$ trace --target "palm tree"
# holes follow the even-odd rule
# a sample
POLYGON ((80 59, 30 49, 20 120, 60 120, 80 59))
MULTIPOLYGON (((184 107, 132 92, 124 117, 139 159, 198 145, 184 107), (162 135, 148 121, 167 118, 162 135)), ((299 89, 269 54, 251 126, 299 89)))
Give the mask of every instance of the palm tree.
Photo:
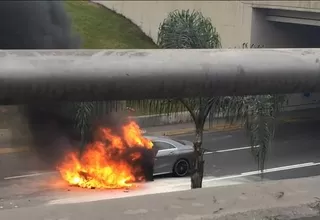
MULTIPOLYGON (((268 148, 274 135, 276 114, 279 111, 282 101, 281 97, 277 96, 269 95, 265 96, 227 97, 202 97, 187 99, 153 100, 140 102, 140 107, 147 108, 149 112, 165 113, 170 114, 177 114, 186 109, 190 114, 195 126, 195 135, 194 146, 195 160, 194 164, 190 164, 191 172, 191 188, 201 188, 204 169, 204 149, 202 148, 203 132, 206 121, 212 126, 215 118, 220 115, 224 116, 230 124, 236 122, 240 123, 246 128, 252 148, 252 153, 258 164, 258 169, 263 171, 268 148)), ((221 46, 219 35, 209 19, 204 17, 201 12, 185 10, 179 11, 170 12, 159 28, 158 43, 161 48, 191 49, 198 48, 220 48, 221 46)), ((245 48, 246 44, 242 46, 245 48)))
POLYGON ((176 10, 168 14, 170 15, 160 24, 158 35, 158 44, 161 48, 172 49, 179 49, 212 48, 220 48, 221 46, 220 37, 214 26, 212 24, 210 19, 203 16, 201 12, 185 10, 180 11, 176 10))
MULTIPOLYGON (((185 10, 179 11, 177 10, 170 13, 160 26, 158 36, 158 44, 161 48, 180 49, 211 48, 221 48, 220 36, 212 24, 210 19, 203 16, 201 12, 185 10)), ((213 111, 219 111, 221 104, 225 101, 220 97, 209 97, 203 98, 187 99, 167 100, 167 112, 172 106, 178 106, 182 104, 189 112, 195 124, 196 134, 194 144, 195 162, 192 166, 191 179, 191 188, 202 188, 202 183, 204 168, 204 161, 203 157, 204 153, 202 147, 203 131, 204 125, 209 114, 213 115, 213 111)))

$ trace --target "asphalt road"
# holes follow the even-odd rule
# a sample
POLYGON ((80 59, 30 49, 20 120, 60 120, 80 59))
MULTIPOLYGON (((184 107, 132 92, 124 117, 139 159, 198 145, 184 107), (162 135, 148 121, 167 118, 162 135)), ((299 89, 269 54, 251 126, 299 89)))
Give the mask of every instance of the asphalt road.
MULTIPOLYGON (((276 136, 269 150, 266 165, 266 171, 264 178, 273 180, 320 175, 320 158, 320 125, 319 121, 307 121, 303 122, 298 122, 281 124, 276 132, 276 136)), ((248 139, 244 131, 231 131, 227 132, 217 132, 205 133, 203 139, 203 147, 212 152, 212 153, 205 155, 205 176, 210 177, 224 177, 232 175, 244 176, 248 179, 259 180, 258 176, 248 172, 257 171, 257 166, 251 153, 248 139)), ((12 177, 23 175, 32 175, 43 172, 48 171, 48 167, 29 153, 18 153, 14 154, 1 155, 0 166, 6 169, 1 169, 0 176, 0 181, 12 177)), ((193 140, 194 134, 176 136, 177 139, 193 140)))
MULTIPOLYGON (((0 210, 13 209, 23 207, 33 207, 53 201, 59 203, 68 201, 69 197, 78 202, 91 200, 104 199, 108 197, 118 198, 127 196, 151 194, 162 192, 177 191, 190 189, 190 182, 189 178, 172 178, 162 177, 158 178, 153 182, 147 183, 141 191, 132 191, 128 192, 124 191, 109 191, 105 192, 97 191, 90 191, 68 186, 62 181, 57 173, 43 173, 39 164, 39 170, 35 170, 36 173, 12 179, 2 176, 0 182, 0 210)), ((278 179, 295 178, 320 175, 320 122, 309 121, 290 124, 284 124, 280 126, 276 134, 276 138, 269 152, 266 168, 265 179, 278 180, 278 179)), ((240 179, 248 181, 260 181, 260 177, 256 174, 257 166, 252 156, 248 147, 248 139, 243 131, 235 131, 231 132, 205 133, 203 147, 213 152, 205 155, 205 180, 210 180, 215 186, 232 184, 240 179)), ((13 168, 7 164, 4 169, 8 170, 5 175, 18 175, 22 173, 24 167, 30 168, 39 162, 30 157, 27 164, 16 167, 16 173, 10 172, 13 168)), ((193 134, 175 137, 180 139, 193 140, 193 134)))
MULTIPOLYGON (((307 121, 305 122, 299 122, 282 124, 278 127, 275 138, 269 150, 267 160, 265 165, 266 171, 264 175, 264 179, 276 180, 283 179, 304 177, 320 175, 320 123, 317 121, 307 121)), ((236 175, 243 176, 252 180, 260 180, 260 175, 253 175, 248 172, 257 171, 257 165, 250 151, 248 138, 244 131, 233 131, 231 132, 225 132, 205 133, 203 139, 203 147, 211 151, 213 153, 205 155, 205 176, 220 177, 224 177, 232 175, 236 175)), ((193 135, 180 135, 175 138, 193 141, 193 135)))
MULTIPOLYGON (((265 168, 264 178, 273 180, 304 177, 320 175, 320 158, 320 125, 319 121, 307 121, 303 122, 298 122, 282 124, 278 127, 275 138, 269 150, 265 168)), ((212 152, 205 155, 205 176, 210 177, 227 178, 234 175, 255 181, 260 179, 259 175, 255 175, 249 172, 257 171, 257 165, 251 153, 248 138, 244 131, 237 131, 205 133, 203 139, 203 147, 212 152)), ((16 154, 1 155, 0 165, 6 169, 1 169, 0 176, 0 181, 10 179, 14 177, 34 175, 48 171, 48 167, 38 160, 31 153, 20 153, 16 154)), ((176 136, 177 139, 193 140, 194 136, 193 134, 176 136)))

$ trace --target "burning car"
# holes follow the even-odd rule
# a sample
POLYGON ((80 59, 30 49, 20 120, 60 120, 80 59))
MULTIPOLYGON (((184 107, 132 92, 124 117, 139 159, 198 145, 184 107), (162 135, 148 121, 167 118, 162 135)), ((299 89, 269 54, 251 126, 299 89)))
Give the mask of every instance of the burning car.
POLYGON ((78 152, 67 152, 64 158, 57 167, 63 179, 71 185, 87 188, 112 189, 121 188, 128 188, 133 186, 137 182, 153 180, 153 167, 154 159, 153 144, 150 140, 143 136, 139 126, 133 121, 129 121, 118 130, 114 130, 103 127, 99 129, 99 133, 94 141, 87 145, 82 153, 78 152))
POLYGON ((166 137, 160 137, 144 135, 138 124, 133 121, 127 121, 127 122, 113 129, 102 126, 100 126, 94 140, 87 145, 82 153, 75 151, 67 153, 62 161, 57 167, 63 179, 71 185, 87 188, 112 189, 133 187, 138 182, 153 180, 153 176, 158 175, 171 173, 178 177, 187 176, 194 161, 193 143, 189 141, 179 140, 166 137))

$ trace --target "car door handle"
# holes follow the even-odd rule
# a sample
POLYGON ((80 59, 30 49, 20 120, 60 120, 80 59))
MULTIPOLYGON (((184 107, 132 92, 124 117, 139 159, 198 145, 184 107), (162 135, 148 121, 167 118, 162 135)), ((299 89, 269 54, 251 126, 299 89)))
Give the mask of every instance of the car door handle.
POLYGON ((168 153, 172 155, 173 154, 174 154, 173 150, 172 152, 168 153))

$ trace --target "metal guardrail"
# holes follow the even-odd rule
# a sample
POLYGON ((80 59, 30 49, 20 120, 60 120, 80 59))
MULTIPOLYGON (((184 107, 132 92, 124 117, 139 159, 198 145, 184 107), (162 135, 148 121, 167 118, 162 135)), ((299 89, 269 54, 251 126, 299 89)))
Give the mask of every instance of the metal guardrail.
POLYGON ((235 49, 215 50, 173 50, 54 50, 0 51, 0 104, 11 104, 36 103, 50 101, 80 101, 103 100, 126 100, 164 98, 225 95, 236 95, 309 92, 315 92, 320 91, 320 49, 253 49, 239 50, 235 49))

